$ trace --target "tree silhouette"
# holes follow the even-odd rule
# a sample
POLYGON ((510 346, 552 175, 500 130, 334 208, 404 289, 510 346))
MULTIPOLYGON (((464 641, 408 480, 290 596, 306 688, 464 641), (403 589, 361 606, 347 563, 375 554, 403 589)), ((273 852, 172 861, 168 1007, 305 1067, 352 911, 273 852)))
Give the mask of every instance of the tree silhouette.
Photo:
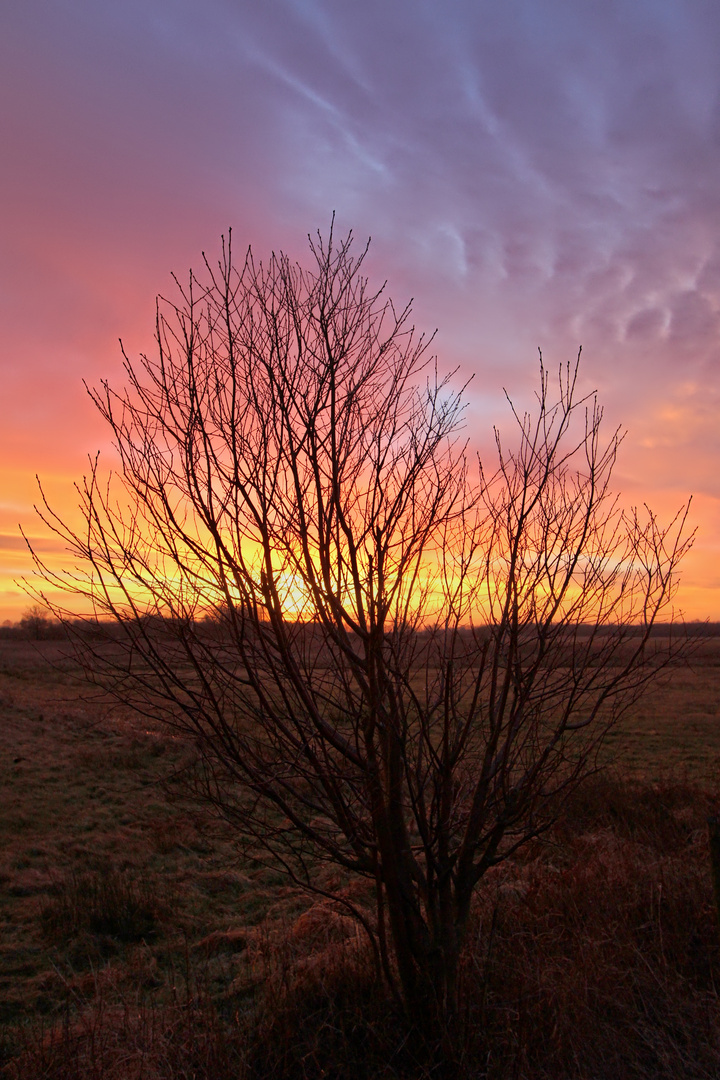
POLYGON ((25 633, 33 640, 40 640, 47 636, 52 628, 48 615, 47 608, 38 604, 32 604, 24 613, 20 621, 20 629, 25 633))
POLYGON ((609 487, 620 439, 617 431, 602 439, 602 412, 594 398, 577 398, 578 364, 562 368, 554 391, 543 365, 534 413, 512 412, 516 440, 509 450, 496 432, 497 463, 491 473, 475 467, 464 440, 462 395, 439 375, 427 341, 361 272, 365 252, 353 257, 351 236, 338 243, 331 233, 310 243, 312 270, 302 269, 281 253, 259 264, 250 252, 236 269, 228 237, 218 265, 191 276, 174 301, 158 300, 156 355, 125 360, 127 386, 118 393, 105 383, 90 395, 112 430, 121 465, 112 479, 102 480, 97 458, 79 489, 84 529, 73 531, 44 502, 40 514, 76 557, 76 571, 56 574, 35 558, 46 582, 71 594, 55 611, 73 629, 89 673, 124 701, 194 739, 201 755, 202 796, 270 859, 310 890, 320 891, 317 868, 323 861, 372 880, 376 909, 352 908, 370 936, 379 963, 414 1019, 434 1030, 450 1023, 457 1007, 458 963, 476 888, 486 872, 548 826, 564 795, 592 768, 605 733, 683 645, 677 635, 651 633, 672 600, 678 563, 689 546, 683 510, 667 528, 650 513, 623 513, 609 487), (115 625, 106 646, 81 634, 72 619, 78 598, 89 600, 95 617, 115 625))

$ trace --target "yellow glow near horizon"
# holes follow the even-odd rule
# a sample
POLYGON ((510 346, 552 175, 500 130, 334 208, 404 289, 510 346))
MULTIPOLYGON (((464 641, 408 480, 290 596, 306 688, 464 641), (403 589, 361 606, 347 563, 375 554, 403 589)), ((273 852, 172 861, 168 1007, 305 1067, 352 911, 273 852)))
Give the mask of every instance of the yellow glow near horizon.
MULTIPOLYGON (((3 498, 0 502, 0 621, 17 621, 34 600, 24 592, 19 582, 24 577, 44 588, 41 579, 35 579, 33 562, 19 530, 21 524, 42 557, 53 571, 77 569, 76 563, 59 538, 51 534, 34 513, 32 503, 38 496, 34 478, 18 468, 0 470, 3 498)), ((720 620, 720 500, 703 495, 693 501, 690 525, 699 528, 696 544, 682 565, 679 588, 673 608, 687 620, 720 620)), ((297 575, 282 571, 277 576, 282 605, 290 619, 303 619, 311 616, 312 604, 306 588, 297 575)), ((61 516, 78 525, 77 494, 68 476, 50 476, 45 483, 49 500, 61 516)), ((677 493, 656 493, 648 494, 648 500, 662 520, 670 520, 680 500, 677 493)), ((48 599, 68 603, 69 597, 61 597, 50 588, 48 599)), ((88 610, 87 605, 77 604, 76 611, 88 610)))

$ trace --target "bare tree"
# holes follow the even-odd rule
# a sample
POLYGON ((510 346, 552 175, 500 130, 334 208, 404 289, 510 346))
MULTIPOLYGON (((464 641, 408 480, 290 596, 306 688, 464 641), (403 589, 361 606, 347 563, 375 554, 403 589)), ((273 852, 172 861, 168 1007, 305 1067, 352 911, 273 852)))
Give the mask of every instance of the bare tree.
POLYGON ((34 604, 25 611, 21 619, 19 624, 21 631, 28 635, 32 640, 40 640, 47 636, 52 632, 53 627, 49 618, 47 608, 38 604, 34 604))
POLYGON ((156 356, 125 361, 128 386, 118 393, 105 384, 90 394, 113 433, 121 466, 114 477, 102 482, 97 458, 80 488, 83 531, 73 531, 44 503, 40 514, 76 557, 77 571, 57 575, 36 559, 46 583, 71 595, 55 612, 70 622, 80 597, 114 627, 112 647, 89 646, 88 671, 121 698, 196 740, 202 759, 203 796, 296 880, 313 890, 322 859, 373 881, 377 910, 357 910, 390 982, 396 982, 410 1014, 423 1023, 448 1022, 456 1008, 458 962, 475 891, 486 872, 548 826, 562 796, 594 766, 599 745, 612 724, 681 647, 677 635, 652 633, 659 617, 670 613, 677 567, 689 544, 683 510, 667 528, 650 513, 623 513, 609 486, 620 438, 617 430, 603 440, 601 410, 593 397, 577 400, 577 364, 562 368, 554 391, 542 366, 534 413, 514 413, 515 449, 507 449, 496 432, 497 464, 491 474, 473 466, 464 440, 462 395, 439 376, 427 342, 363 275, 349 238, 337 240, 310 242, 314 266, 306 271, 281 254, 234 268, 229 237, 219 262, 181 287, 176 301, 158 301, 156 356))

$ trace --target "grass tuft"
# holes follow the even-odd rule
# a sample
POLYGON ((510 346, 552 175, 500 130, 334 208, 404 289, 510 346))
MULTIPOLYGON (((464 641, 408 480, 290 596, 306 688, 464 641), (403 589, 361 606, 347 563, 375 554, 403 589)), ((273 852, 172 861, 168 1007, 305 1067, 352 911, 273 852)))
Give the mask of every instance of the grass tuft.
POLYGON ((72 872, 68 878, 56 884, 55 895, 47 898, 41 910, 41 922, 46 937, 51 941, 64 941, 85 931, 115 939, 122 943, 133 943, 153 940, 157 935, 159 922, 167 912, 167 905, 158 894, 156 882, 146 880, 138 882, 126 872, 109 869, 104 871, 72 872))

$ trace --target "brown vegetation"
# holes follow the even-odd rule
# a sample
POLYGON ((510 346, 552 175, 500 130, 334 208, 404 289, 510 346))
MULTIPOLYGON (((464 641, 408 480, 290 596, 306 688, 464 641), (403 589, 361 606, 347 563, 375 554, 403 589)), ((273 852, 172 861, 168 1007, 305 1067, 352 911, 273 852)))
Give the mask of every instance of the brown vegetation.
MULTIPOLYGON (((191 761, 192 747, 81 694, 77 671, 55 642, 2 641, 0 645, 1 879, 0 1010, 3 1077, 9 1080, 194 1080, 429 1077, 421 1034, 406 1022, 377 975, 367 940, 336 903, 309 900, 250 854, 238 854, 231 835, 178 795, 177 775, 191 761)), ((705 819, 717 806, 720 745, 712 740, 720 691, 720 641, 704 640, 702 663, 659 690, 617 730, 615 771, 589 780, 573 797, 553 831, 489 873, 477 897, 460 972, 461 1076, 537 1080, 715 1080, 720 1065, 720 939, 712 899, 705 819), (633 755, 631 773, 620 771, 627 750, 633 755)), ((362 886, 337 876, 324 883, 361 905, 372 900, 362 886)))

